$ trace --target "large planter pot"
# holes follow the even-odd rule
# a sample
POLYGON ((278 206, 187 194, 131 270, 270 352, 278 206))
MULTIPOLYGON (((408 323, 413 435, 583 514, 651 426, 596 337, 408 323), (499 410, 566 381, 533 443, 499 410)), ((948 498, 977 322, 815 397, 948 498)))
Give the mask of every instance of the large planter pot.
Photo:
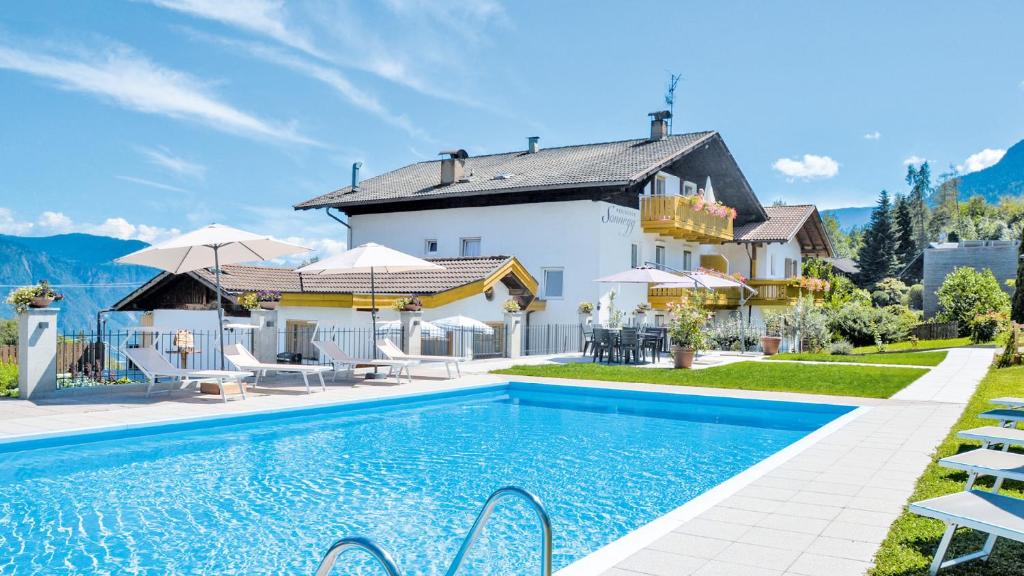
POLYGON ((29 304, 30 308, 46 308, 50 306, 54 300, 52 297, 44 296, 34 296, 29 304))
POLYGON ((413 304, 408 304, 403 307, 403 311, 420 311, 422 307, 421 305, 413 304))
POLYGON ((590 325, 592 321, 592 316, 588 313, 579 313, 579 323, 585 326, 590 325))
POLYGON ((695 355, 695 349, 689 348, 673 347, 672 351, 674 363, 674 368, 691 369, 695 355))
POLYGON ((279 302, 273 301, 269 301, 265 302, 259 302, 260 309, 267 310, 274 310, 278 308, 279 302))
POLYGON ((765 336, 761 338, 762 348, 764 355, 773 355, 778 353, 782 339, 781 337, 775 336, 765 336))

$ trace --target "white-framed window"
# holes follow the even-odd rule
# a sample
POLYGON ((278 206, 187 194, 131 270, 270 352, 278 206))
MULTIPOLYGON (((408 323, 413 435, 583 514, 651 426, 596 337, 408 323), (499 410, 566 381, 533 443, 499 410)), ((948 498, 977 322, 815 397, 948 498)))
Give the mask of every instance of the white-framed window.
POLYGON ((692 252, 687 250, 683 252, 683 270, 688 271, 692 270, 692 252))
POLYGON ((698 189, 696 184, 692 182, 686 181, 681 181, 681 194, 686 196, 695 195, 698 189))
POLYGON ((639 245, 634 242, 631 246, 631 268, 635 268, 639 267, 640 263, 640 258, 639 245))
POLYGON ((543 271, 543 293, 545 299, 561 299, 564 295, 564 269, 560 268, 545 268, 543 271))
POLYGON ((776 255, 771 253, 770 258, 770 267, 769 274, 771 277, 775 277, 777 273, 776 270, 776 255))
POLYGON ((661 196, 665 195, 666 191, 666 178, 663 176, 658 176, 655 178, 654 185, 653 194, 656 195, 661 196))
POLYGON ((655 262, 660 266, 664 266, 666 262, 666 247, 662 245, 655 246, 655 262))
POLYGON ((427 256, 436 255, 438 251, 438 241, 435 239, 425 239, 424 251, 427 256))
POLYGON ((477 237, 472 237, 470 238, 461 238, 460 243, 460 256, 465 257, 476 257, 481 255, 481 238, 477 237))

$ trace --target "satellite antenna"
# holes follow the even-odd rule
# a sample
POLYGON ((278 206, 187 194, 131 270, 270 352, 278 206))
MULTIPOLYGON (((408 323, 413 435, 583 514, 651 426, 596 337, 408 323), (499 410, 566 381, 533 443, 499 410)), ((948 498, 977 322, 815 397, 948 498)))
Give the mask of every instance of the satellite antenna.
POLYGON ((674 95, 678 82, 683 77, 679 74, 670 73, 670 81, 665 96, 665 102, 669 107, 672 116, 669 117, 669 133, 672 134, 672 126, 674 114, 674 95))

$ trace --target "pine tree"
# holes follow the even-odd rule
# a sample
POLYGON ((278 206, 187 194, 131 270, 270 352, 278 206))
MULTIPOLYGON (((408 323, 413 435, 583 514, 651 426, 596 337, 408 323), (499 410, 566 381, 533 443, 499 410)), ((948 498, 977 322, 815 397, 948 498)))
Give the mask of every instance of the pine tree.
POLYGON ((1024 234, 1022 234, 1021 240, 1018 251, 1017 274, 1015 282, 1015 290, 1012 299, 1011 320, 1024 325, 1024 234))
POLYGON ((915 241, 922 249, 928 245, 928 208, 926 201, 932 191, 930 168, 928 162, 923 162, 919 168, 915 169, 913 165, 908 166, 906 182, 911 188, 909 195, 910 206, 912 215, 915 241))
POLYGON ((860 269, 858 280, 862 286, 872 286, 882 279, 892 275, 895 271, 896 261, 895 254, 896 240, 892 224, 892 210, 888 193, 885 189, 880 193, 876 208, 873 210, 858 258, 860 269))
POLYGON ((912 217, 908 199, 905 196, 897 195, 895 205, 896 246, 895 250, 897 260, 900 266, 905 266, 911 262, 918 253, 918 248, 914 238, 912 217))

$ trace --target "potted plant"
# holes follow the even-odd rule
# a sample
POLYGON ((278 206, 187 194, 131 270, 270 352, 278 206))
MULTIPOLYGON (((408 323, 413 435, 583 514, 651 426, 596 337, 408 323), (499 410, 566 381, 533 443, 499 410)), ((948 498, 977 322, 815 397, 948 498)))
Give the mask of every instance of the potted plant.
POLYGON ((592 313, 594 309, 593 303, 586 301, 584 301, 579 303, 577 310, 580 318, 580 323, 585 325, 590 323, 592 313))
POLYGON ((649 303, 645 302, 640 302, 642 303, 637 304, 633 311, 635 325, 640 326, 645 322, 647 313, 652 309, 649 303))
POLYGON ((624 312, 616 306, 615 301, 617 294, 616 290, 611 290, 608 295, 608 328, 616 330, 622 327, 624 312))
POLYGON ((416 295, 408 298, 402 297, 397 298, 392 305, 392 309, 399 312, 406 311, 418 311, 422 309, 422 302, 416 295))
POLYGON ((765 355, 773 355, 778 353, 781 342, 785 316, 783 312, 772 311, 770 310, 764 313, 765 336, 761 337, 762 350, 765 355))
POLYGON ((266 310, 274 310, 277 308, 282 296, 280 291, 262 290, 257 293, 257 300, 261 309, 266 310))
POLYGON ((691 368, 697 351, 707 348, 707 338, 704 329, 708 319, 708 312, 704 307, 701 299, 690 297, 669 305, 669 314, 668 335, 672 345, 672 351, 675 368, 691 368))
POLYGON ((55 301, 59 301, 63 299, 63 295, 53 290, 45 279, 36 285, 18 288, 10 292, 7 298, 7 303, 13 305, 15 309, 18 313, 23 313, 29 308, 46 308, 55 301))
POLYGON ((260 304, 256 293, 249 292, 241 295, 237 298, 237 302, 240 307, 251 312, 252 311, 260 308, 260 304))
POLYGON ((522 311, 522 306, 520 301, 516 296, 511 296, 503 302, 503 309, 506 313, 513 314, 522 311))

